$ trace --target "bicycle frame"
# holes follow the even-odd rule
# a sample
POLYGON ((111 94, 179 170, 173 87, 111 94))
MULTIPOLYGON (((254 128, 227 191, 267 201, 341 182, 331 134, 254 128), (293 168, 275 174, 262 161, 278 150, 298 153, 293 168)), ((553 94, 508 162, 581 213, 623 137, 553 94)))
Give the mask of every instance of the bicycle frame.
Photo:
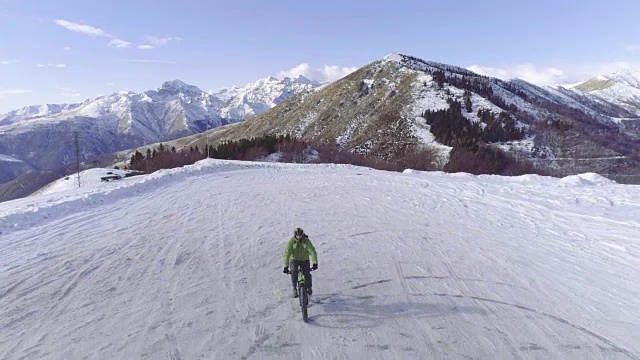
POLYGON ((300 269, 298 272, 298 284, 300 285, 304 285, 305 281, 304 274, 300 269))
MULTIPOLYGON (((308 302, 308 296, 305 284, 305 280, 304 273, 300 270, 298 273, 298 295, 299 301, 302 311, 303 321, 308 322, 308 314, 307 310, 308 302)), ((311 268, 310 271, 314 271, 311 268)))

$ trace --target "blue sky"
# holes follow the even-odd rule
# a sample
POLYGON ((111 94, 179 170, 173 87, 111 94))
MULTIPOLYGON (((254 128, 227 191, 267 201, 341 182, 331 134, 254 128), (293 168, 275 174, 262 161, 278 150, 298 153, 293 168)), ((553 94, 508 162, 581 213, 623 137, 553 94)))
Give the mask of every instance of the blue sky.
POLYGON ((457 1, 402 0, 386 1, 278 1, 154 0, 69 1, 3 0, 0 4, 0 113, 31 104, 73 102, 121 90, 141 91, 158 88, 164 80, 180 79, 208 91, 234 85, 242 85, 270 75, 305 74, 318 80, 332 80, 391 52, 406 53, 422 58, 470 68, 489 75, 507 78, 515 76, 542 84, 570 83, 595 74, 609 72, 622 67, 636 67, 640 53, 640 29, 637 25, 640 1, 568 1, 461 0, 457 1))

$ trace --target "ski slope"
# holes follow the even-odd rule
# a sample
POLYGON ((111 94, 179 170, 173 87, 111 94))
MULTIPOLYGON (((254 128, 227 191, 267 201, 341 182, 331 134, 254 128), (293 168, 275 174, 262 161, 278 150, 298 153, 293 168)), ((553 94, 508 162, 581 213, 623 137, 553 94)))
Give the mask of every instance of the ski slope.
POLYGON ((415 172, 394 173, 342 165, 309 165, 206 160, 191 166, 105 183, 87 181, 86 187, 0 203, 0 359, 257 359, 262 358, 303 359, 429 359, 640 359, 640 186, 619 185, 591 173, 559 179, 535 176, 507 177, 415 172), (297 226, 303 227, 318 250, 319 270, 313 273, 314 287, 308 325, 302 322, 297 300, 291 297, 290 278, 281 272, 284 243, 297 226))

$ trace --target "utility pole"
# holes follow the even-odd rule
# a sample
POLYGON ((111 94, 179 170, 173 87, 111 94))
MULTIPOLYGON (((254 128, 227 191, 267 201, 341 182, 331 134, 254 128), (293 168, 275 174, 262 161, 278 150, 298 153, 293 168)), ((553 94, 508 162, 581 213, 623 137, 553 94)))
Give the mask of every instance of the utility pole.
POLYGON ((76 174, 75 178, 74 187, 76 187, 80 188, 82 184, 81 180, 80 167, 81 169, 80 162, 80 154, 79 139, 79 135, 77 131, 74 131, 73 134, 74 138, 74 142, 76 159, 76 174))
POLYGON ((206 158, 209 158, 210 154, 209 153, 209 131, 210 119, 208 115, 206 118, 207 123, 206 138, 205 148, 206 154, 206 158))

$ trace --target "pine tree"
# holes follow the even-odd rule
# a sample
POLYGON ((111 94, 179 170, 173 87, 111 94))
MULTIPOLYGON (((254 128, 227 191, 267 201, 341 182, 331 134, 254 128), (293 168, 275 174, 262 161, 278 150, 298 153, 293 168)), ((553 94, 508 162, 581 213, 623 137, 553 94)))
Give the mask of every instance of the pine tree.
POLYGON ((463 97, 465 105, 465 107, 468 113, 470 113, 473 111, 472 108, 471 96, 471 92, 465 89, 463 97))
POLYGON ((435 71, 432 73, 433 79, 435 81, 439 88, 442 88, 446 79, 445 73, 443 71, 439 70, 435 71))

